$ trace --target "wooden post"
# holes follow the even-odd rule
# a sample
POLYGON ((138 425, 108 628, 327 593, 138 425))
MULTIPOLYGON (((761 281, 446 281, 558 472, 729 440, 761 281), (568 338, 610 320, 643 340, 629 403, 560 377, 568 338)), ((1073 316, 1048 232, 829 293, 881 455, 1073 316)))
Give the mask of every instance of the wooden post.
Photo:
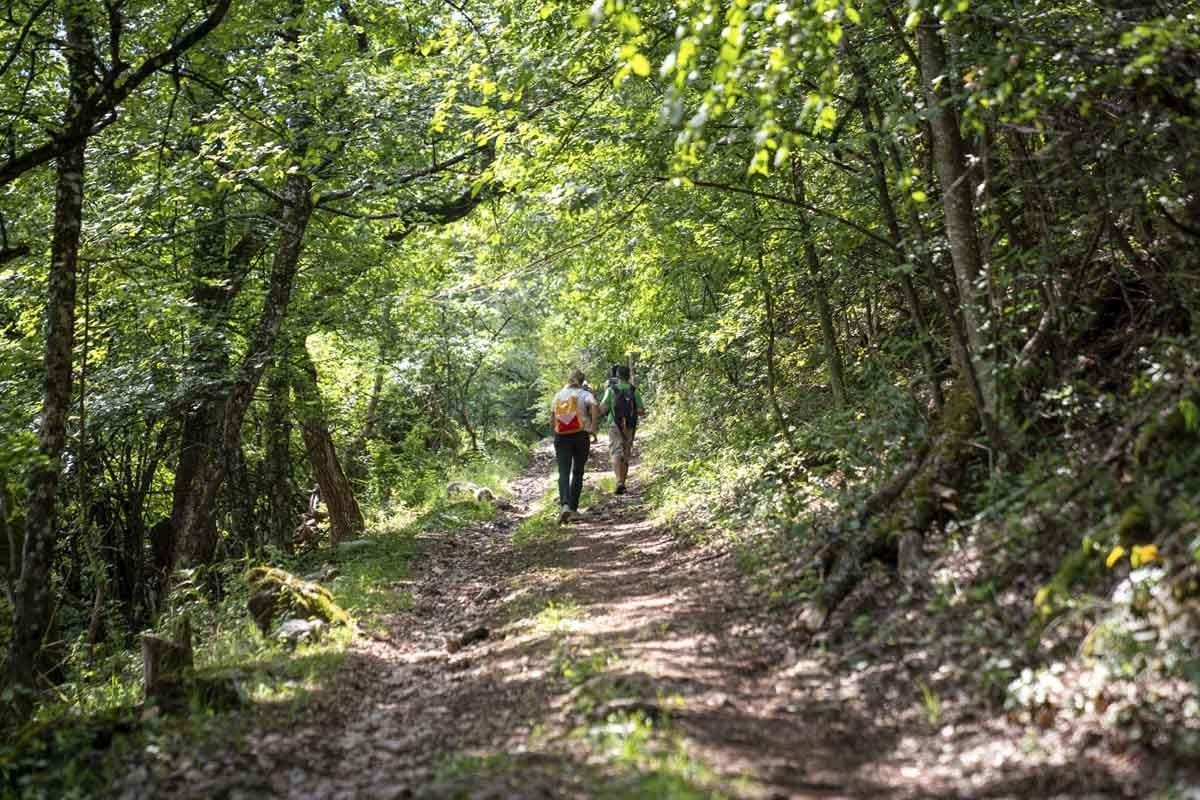
POLYGON ((189 617, 185 615, 178 623, 171 639, 149 634, 143 635, 142 642, 145 694, 146 701, 165 699, 179 689, 185 673, 190 672, 193 666, 192 631, 189 617))

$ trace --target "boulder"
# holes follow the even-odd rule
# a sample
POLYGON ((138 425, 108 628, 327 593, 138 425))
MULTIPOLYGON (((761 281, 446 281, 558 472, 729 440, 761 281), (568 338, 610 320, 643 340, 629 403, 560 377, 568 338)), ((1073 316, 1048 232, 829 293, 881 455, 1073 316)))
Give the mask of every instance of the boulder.
POLYGON ((453 481, 447 485, 447 496, 451 499, 470 499, 477 502, 490 504, 494 507, 501 510, 511 510, 515 507, 508 499, 499 496, 489 488, 463 481, 453 481))
POLYGON ((254 568, 247 572, 245 579, 250 589, 248 605, 251 615, 264 636, 275 629, 282 620, 319 620, 327 625, 345 625, 350 623, 350 617, 334 600, 328 590, 316 583, 303 580, 281 569, 263 566, 254 568))
POLYGON ((319 619, 288 619, 277 626, 274 631, 274 638, 292 647, 305 642, 314 642, 320 639, 326 627, 326 623, 319 619))

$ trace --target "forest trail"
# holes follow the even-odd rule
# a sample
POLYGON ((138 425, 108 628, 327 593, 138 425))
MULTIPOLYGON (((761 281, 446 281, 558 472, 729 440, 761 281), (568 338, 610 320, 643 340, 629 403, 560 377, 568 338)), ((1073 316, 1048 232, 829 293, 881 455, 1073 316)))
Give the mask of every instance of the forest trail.
MULTIPOLYGON (((156 796, 333 798, 641 796, 670 791, 677 796, 814 797, 889 795, 859 771, 892 737, 831 695, 800 690, 824 679, 819 666, 801 670, 783 632, 740 605, 732 559, 724 553, 677 547, 671 533, 650 522, 634 468, 625 497, 596 491, 610 468, 603 440, 589 461, 584 515, 533 545, 514 544, 513 531, 536 514, 553 477, 553 453, 544 445, 515 486, 515 510, 467 529, 426 535, 415 571, 411 607, 390 620, 388 636, 362 636, 355 642, 334 684, 284 730, 259 729, 215 753, 186 757, 150 792, 156 796), (643 711, 654 723, 640 726, 645 752, 614 761, 611 751, 630 731, 603 721, 611 711, 643 711), (488 638, 459 647, 463 634, 479 634, 486 627, 488 638)), ((137 770, 114 788, 117 796, 147 796, 146 770, 137 770)))
POLYGON ((553 480, 553 453, 544 445, 515 486, 515 508, 487 523, 423 536, 413 581, 395 590, 411 592, 411 605, 388 621, 388 633, 358 637, 333 683, 284 728, 259 728, 211 753, 180 755, 164 781, 139 768, 114 788, 115 796, 347 798, 672 797, 821 798, 1000 797, 1051 796, 1045 791, 1074 783, 1075 768, 1006 775, 1005 754, 1016 750, 1001 730, 952 743, 915 721, 911 687, 887 665, 850 675, 831 671, 832 662, 797 629, 745 601, 732 557, 722 551, 684 546, 650 519, 634 468, 629 496, 597 491, 609 468, 604 443, 592 451, 582 518, 560 528, 549 521, 533 539, 514 533, 553 513, 540 507, 553 480), (630 722, 630 712, 648 716, 650 723, 630 722))

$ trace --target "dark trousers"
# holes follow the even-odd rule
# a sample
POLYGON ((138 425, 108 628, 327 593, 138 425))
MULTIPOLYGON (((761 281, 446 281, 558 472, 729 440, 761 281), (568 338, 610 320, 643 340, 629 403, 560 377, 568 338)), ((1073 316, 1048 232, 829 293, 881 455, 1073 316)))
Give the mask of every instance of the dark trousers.
POLYGON ((586 432, 568 434, 555 436, 554 446, 558 468, 559 501, 560 505, 567 505, 573 511, 577 511, 583 486, 583 478, 590 447, 590 435, 586 432))

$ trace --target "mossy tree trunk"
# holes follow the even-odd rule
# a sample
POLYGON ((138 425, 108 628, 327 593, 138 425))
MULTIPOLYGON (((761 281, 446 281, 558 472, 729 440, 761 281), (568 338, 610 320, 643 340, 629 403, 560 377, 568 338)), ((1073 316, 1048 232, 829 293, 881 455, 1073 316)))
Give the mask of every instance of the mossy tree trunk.
MULTIPOLYGON (((86 135, 82 136, 57 157, 55 173, 56 194, 45 322, 45 343, 43 361, 43 397, 38 436, 39 455, 28 475, 21 570, 13 600, 13 637, 9 652, 11 677, 18 686, 34 686, 42 643, 51 623, 51 574, 55 549, 57 493, 66 438, 66 424, 72 392, 72 374, 78 256, 82 229, 86 135)), ((65 50, 69 89, 65 120, 81 117, 91 89, 95 67, 91 32, 84 8, 68 2, 62 14, 67 43, 65 50)))

